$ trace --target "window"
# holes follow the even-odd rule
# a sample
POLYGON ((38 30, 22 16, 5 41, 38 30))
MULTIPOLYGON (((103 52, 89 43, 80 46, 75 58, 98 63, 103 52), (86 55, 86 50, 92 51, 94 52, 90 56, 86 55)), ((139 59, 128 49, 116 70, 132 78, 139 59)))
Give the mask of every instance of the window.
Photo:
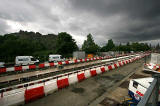
POLYGON ((18 59, 18 61, 23 61, 23 59, 18 59))
POLYGON ((133 87, 137 89, 138 85, 138 83, 134 81, 133 83, 133 87))
POLYGON ((29 61, 29 59, 27 58, 20 58, 22 59, 18 59, 18 61, 29 61))
POLYGON ((36 59, 35 58, 31 58, 31 61, 36 61, 36 59))

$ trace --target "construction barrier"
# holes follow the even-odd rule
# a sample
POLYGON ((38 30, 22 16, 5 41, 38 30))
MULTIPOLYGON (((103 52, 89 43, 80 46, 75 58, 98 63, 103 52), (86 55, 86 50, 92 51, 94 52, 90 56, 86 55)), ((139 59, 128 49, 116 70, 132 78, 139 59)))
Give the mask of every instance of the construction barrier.
POLYGON ((2 73, 6 72, 6 68, 0 68, 0 73, 2 73))
POLYGON ((25 99, 25 103, 27 103, 38 99, 44 96, 44 86, 42 84, 38 84, 38 85, 29 86, 25 91, 25 96, 24 94, 25 99))
POLYGON ((44 68, 45 66, 45 64, 39 64, 39 68, 44 68))
MULTIPOLYGON (((0 106, 13 105, 21 105, 25 103, 27 103, 42 97, 45 95, 51 94, 52 93, 58 89, 61 89, 66 87, 77 82, 83 81, 85 79, 96 75, 112 69, 117 68, 126 64, 126 62, 122 61, 115 64, 102 66, 94 67, 90 69, 82 70, 77 71, 68 73, 54 77, 55 78, 45 79, 45 81, 38 81, 38 83, 31 83, 27 84, 30 86, 25 87, 21 85, 18 87, 17 85, 17 89, 7 88, 5 91, 5 92, 0 93, 0 106)), ((17 71, 23 69, 23 67, 21 68, 17 67, 19 68, 16 69, 17 71)), ((129 61, 128 59, 128 61, 127 63, 129 63, 129 61)), ((134 62, 132 61, 130 61, 130 62, 134 62)), ((31 68, 31 67, 32 66, 28 67, 31 68)), ((34 67, 33 65, 32 69, 34 67)), ((6 70, 5 68, 4 71, 6 70)), ((134 60, 135 62, 135 59, 134 60)))
POLYGON ((29 69, 36 69, 36 65, 29 65, 29 69))
POLYGON ((96 71, 97 74, 101 74, 102 73, 101 68, 102 67, 98 67, 97 66, 96 71))
MULTIPOLYGON (((3 68, 0 68, 0 75, 2 73, 14 71, 22 71, 30 69, 42 68, 47 67, 52 67, 56 65, 70 64, 75 63, 86 62, 90 61, 94 60, 92 61, 96 60, 107 59, 112 58, 112 56, 105 56, 107 57, 103 57, 89 58, 81 59, 77 60, 77 59, 73 61, 67 61, 55 63, 54 62, 48 63, 42 63, 37 66, 35 65, 21 66, 10 67, 6 68, 7 67, 3 68)), ((123 55, 119 55, 119 57, 121 56, 123 55)))
POLYGON ((112 70, 113 69, 111 65, 109 65, 108 68, 110 70, 112 70))
POLYGON ((69 78, 69 84, 73 84, 77 82, 78 82, 77 73, 72 73, 74 74, 69 75, 68 80, 69 78))
POLYGON ((61 89, 66 87, 69 86, 68 76, 62 76, 64 77, 60 77, 57 81, 58 90, 59 89, 61 89))
POLYGON ((47 95, 52 93, 58 89, 57 84, 57 79, 53 79, 49 81, 46 81, 44 85, 44 89, 45 95, 47 95))
POLYGON ((81 72, 77 74, 77 77, 79 82, 85 79, 85 77, 84 72, 81 72))
POLYGON ((85 74, 85 78, 89 78, 91 76, 90 71, 89 69, 85 71, 84 74, 85 74))
POLYGON ((0 102, 0 106, 3 106, 14 105, 12 104, 16 105, 20 105, 24 104, 24 100, 25 100, 24 96, 25 88, 18 88, 20 89, 15 89, 10 91, 4 92, 1 94, 0 102))
POLYGON ((100 68, 101 72, 104 73, 106 71, 104 66, 100 68))
POLYGON ((91 77, 92 76, 96 76, 97 74, 96 70, 94 69, 90 70, 91 77))

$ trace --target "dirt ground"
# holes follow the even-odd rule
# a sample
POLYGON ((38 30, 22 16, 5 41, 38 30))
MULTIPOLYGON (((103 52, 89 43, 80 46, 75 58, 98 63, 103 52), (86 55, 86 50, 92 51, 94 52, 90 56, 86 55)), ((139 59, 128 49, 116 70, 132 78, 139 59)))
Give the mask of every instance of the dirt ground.
MULTIPOLYGON (((92 77, 83 81, 79 83, 77 83, 61 90, 57 91, 52 94, 47 96, 40 99, 24 105, 27 106, 87 106, 91 104, 94 101, 105 93, 106 93, 107 90, 111 88, 117 83, 127 76, 132 72, 138 71, 139 72, 138 74, 140 74, 139 70, 140 72, 142 69, 142 64, 144 63, 144 59, 141 59, 141 60, 134 62, 117 69, 107 72, 106 72, 103 74, 92 77)), ((125 95, 128 87, 127 84, 128 84, 126 81, 125 83, 121 85, 116 89, 107 93, 109 95, 104 99, 108 100, 109 99, 105 99, 108 97, 115 100, 114 104, 115 103, 120 101, 118 98, 125 95), (118 91, 120 95, 116 95, 118 91)), ((105 100, 104 100, 97 106, 109 106, 105 104, 105 100)), ((113 102, 112 100, 111 102, 113 102)))

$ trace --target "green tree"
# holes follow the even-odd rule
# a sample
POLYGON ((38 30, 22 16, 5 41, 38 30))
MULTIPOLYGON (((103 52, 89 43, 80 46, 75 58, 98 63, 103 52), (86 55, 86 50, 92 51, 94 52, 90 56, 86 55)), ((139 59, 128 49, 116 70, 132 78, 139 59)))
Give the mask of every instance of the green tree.
POLYGON ((109 39, 108 42, 105 47, 105 51, 112 51, 115 46, 115 44, 114 44, 112 39, 109 39))
POLYGON ((74 51, 78 50, 78 46, 77 46, 75 41, 70 34, 69 34, 65 32, 60 32, 62 33, 59 33, 57 38, 56 45, 56 51, 57 53, 62 55, 66 57, 68 57, 72 56, 73 51, 74 51))
POLYGON ((95 43, 93 38, 91 34, 88 34, 87 36, 87 40, 85 40, 82 46, 82 50, 86 52, 87 53, 93 53, 94 54, 100 50, 100 47, 95 43))

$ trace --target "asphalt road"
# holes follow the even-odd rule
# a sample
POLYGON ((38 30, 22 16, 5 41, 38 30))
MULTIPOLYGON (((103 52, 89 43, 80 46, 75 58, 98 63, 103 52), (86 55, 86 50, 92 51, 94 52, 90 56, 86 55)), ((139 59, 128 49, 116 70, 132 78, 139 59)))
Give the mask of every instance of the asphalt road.
MULTIPOLYGON (((144 61, 144 59, 142 59, 140 60, 129 64, 117 69, 113 70, 109 72, 105 72, 104 74, 98 75, 94 77, 92 77, 81 82, 70 86, 67 88, 57 91, 52 94, 47 96, 40 99, 24 105, 27 106, 87 106, 90 104, 99 97, 104 94, 107 90, 108 89, 112 87, 132 72, 138 70, 140 70, 144 61)), ((110 93, 107 94, 110 95, 110 93)))

